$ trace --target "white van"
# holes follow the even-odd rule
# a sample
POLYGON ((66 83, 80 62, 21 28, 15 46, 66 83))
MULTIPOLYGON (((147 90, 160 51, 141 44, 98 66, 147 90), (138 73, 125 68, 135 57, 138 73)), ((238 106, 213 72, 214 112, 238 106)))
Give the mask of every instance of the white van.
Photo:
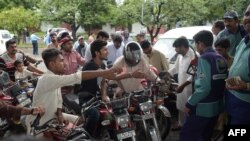
POLYGON ((7 30, 0 30, 0 55, 4 53, 5 51, 6 53, 6 47, 5 43, 12 38, 10 32, 7 30))
POLYGON ((193 36, 197 33, 202 30, 207 30, 211 31, 212 27, 213 26, 194 26, 190 27, 184 27, 172 29, 168 31, 161 36, 160 36, 158 40, 153 47, 153 48, 162 52, 166 57, 170 63, 170 68, 172 63, 173 65, 176 59, 176 55, 175 48, 172 47, 174 41, 178 38, 182 36, 185 36, 189 41, 190 45, 194 45, 193 36))

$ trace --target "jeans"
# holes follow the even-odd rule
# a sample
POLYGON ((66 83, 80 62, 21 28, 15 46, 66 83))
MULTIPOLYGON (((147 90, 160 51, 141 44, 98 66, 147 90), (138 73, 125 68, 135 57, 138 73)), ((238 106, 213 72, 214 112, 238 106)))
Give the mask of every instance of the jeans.
MULTIPOLYGON (((84 114, 86 121, 84 125, 84 129, 89 133, 90 133, 91 136, 93 136, 95 132, 98 125, 99 120, 100 116, 100 114, 98 110, 98 109, 95 108, 91 108, 89 109, 84 112, 84 114)), ((80 104, 81 105, 86 102, 90 100, 92 98, 85 99, 81 99, 79 96, 79 100, 80 104)))
POLYGON ((38 42, 34 40, 32 41, 33 51, 33 55, 38 55, 38 42))

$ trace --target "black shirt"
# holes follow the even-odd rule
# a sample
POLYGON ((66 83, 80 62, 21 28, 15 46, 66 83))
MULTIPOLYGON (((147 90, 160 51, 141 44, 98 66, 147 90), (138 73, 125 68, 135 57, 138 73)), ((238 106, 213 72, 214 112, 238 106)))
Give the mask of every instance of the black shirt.
MULTIPOLYGON (((94 95, 96 95, 97 92, 100 92, 100 88, 99 88, 97 79, 99 78, 93 78, 95 79, 85 80, 81 82, 81 86, 80 91, 83 92, 88 92, 94 95)), ((85 64, 82 69, 82 71, 93 70, 98 70, 99 68, 99 66, 92 60, 91 60, 85 64)))

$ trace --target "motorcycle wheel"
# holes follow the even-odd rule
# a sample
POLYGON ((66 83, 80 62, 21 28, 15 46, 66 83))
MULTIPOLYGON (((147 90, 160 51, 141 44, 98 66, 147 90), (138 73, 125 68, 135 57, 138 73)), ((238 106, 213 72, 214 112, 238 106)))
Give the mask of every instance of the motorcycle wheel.
POLYGON ((109 131, 107 129, 103 129, 101 133, 100 140, 101 141, 110 141, 111 139, 111 137, 109 131))
POLYGON ((171 125, 171 121, 170 117, 166 117, 162 111, 158 109, 156 109, 156 118, 158 126, 162 140, 166 140, 167 137, 170 131, 171 125))

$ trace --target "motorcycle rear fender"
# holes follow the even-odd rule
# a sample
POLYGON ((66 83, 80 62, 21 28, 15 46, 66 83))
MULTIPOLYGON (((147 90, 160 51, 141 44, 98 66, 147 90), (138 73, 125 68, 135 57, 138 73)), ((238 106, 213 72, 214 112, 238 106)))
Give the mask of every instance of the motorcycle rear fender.
POLYGON ((167 117, 171 117, 171 115, 168 109, 162 105, 158 105, 157 108, 162 111, 165 116, 167 117))

